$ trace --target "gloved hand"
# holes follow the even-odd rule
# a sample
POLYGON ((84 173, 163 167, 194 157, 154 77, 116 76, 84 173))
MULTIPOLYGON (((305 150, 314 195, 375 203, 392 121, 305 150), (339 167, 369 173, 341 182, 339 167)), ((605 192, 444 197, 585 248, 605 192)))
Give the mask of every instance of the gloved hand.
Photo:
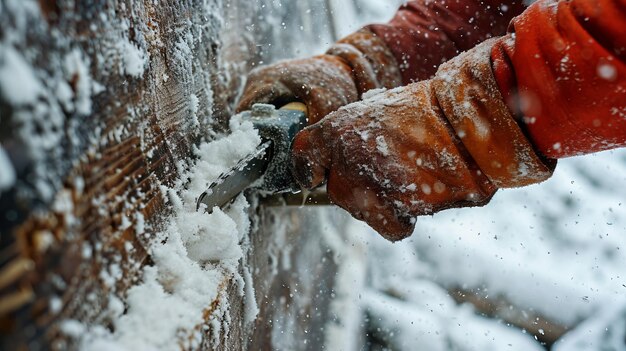
POLYGON ((489 41, 441 66, 435 78, 385 92, 368 99, 348 105, 329 115, 318 123, 304 129, 295 138, 292 151, 293 174, 304 188, 314 188, 327 180, 327 190, 331 200, 352 214, 355 218, 363 220, 386 238, 393 241, 403 239, 412 233, 415 223, 414 216, 433 213, 450 207, 477 206, 487 203, 498 188, 520 186, 541 181, 550 176, 554 165, 538 156, 509 111, 500 94, 492 74, 489 57, 493 41, 489 41))
POLYGON ((399 86, 401 82, 401 77, 393 56, 382 41, 367 30, 363 29, 339 41, 328 50, 327 54, 305 59, 283 61, 275 64, 255 69, 249 75, 241 98, 237 108, 238 112, 250 109, 254 103, 267 103, 281 106, 290 102, 298 101, 307 104, 309 123, 315 123, 329 113, 347 104, 358 100, 362 93, 371 89, 384 87, 389 88, 399 86))

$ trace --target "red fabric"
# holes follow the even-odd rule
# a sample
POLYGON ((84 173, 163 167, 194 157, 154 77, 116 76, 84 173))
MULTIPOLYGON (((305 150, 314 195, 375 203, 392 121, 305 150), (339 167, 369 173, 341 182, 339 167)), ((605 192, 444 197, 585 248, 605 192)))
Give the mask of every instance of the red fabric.
POLYGON ((404 84, 431 78, 435 73, 440 64, 452 58, 462 51, 470 49, 479 43, 491 37, 504 35, 510 20, 524 10, 524 6, 520 0, 412 0, 402 6, 392 20, 387 24, 371 25, 367 27, 384 41, 395 57, 401 70, 404 84))
POLYGON ((501 91, 512 109, 522 117, 520 122, 538 151, 548 158, 559 158, 626 146, 626 0, 582 0, 558 1, 547 0, 537 2, 512 21, 511 33, 501 39, 491 53, 495 76, 501 91))

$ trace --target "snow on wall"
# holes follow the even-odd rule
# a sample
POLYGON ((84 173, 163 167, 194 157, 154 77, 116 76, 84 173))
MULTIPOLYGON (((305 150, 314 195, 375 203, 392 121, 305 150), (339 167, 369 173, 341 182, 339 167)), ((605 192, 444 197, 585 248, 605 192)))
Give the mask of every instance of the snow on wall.
MULTIPOLYGON (((227 297, 223 295, 223 286, 232 279, 240 282, 240 294, 244 294, 243 278, 239 274, 239 265, 245 249, 240 244, 249 233, 248 204, 244 197, 239 197, 225 212, 215 207, 210 214, 195 211, 197 194, 206 190, 207 183, 214 181, 224 172, 236 164, 237 160, 252 152, 260 142, 260 138, 249 122, 239 124, 233 121, 230 135, 215 141, 201 144, 195 152, 199 158, 186 168, 191 170, 184 173, 172 188, 163 190, 174 209, 174 214, 166 220, 165 230, 158 234, 149 251, 155 264, 144 269, 142 282, 134 286, 127 292, 126 311, 115 304, 110 311, 113 333, 100 325, 80 325, 81 331, 79 335, 82 350, 172 350, 182 345, 186 349, 198 349, 202 340, 202 330, 197 328, 204 323, 204 314, 212 309, 214 301, 221 301, 222 309, 228 309, 227 297)), ((228 330, 221 330, 221 324, 217 320, 212 326, 213 342, 216 346, 223 331, 228 338, 228 330)), ((247 294, 252 294, 250 282, 245 282, 247 294)), ((77 324, 71 323, 74 330, 77 324)))
MULTIPOLYGON (((622 306, 624 257, 622 253, 626 226, 623 201, 626 158, 622 150, 561 161, 553 180, 525 189, 501 191, 486 208, 447 211, 430 218, 420 218, 412 239, 394 245, 383 241, 363 226, 349 227, 348 239, 323 231, 325 243, 334 249, 334 260, 339 264, 338 283, 330 313, 339 316, 328 321, 324 343, 342 349, 355 349, 359 343, 345 337, 360 330, 362 309, 382 332, 377 336, 395 345, 431 344, 434 348, 450 341, 460 349, 507 349, 512 340, 523 349, 535 349, 530 336, 474 314, 470 306, 453 306, 445 290, 431 285, 428 280, 446 288, 480 289, 487 296, 500 295, 519 306, 569 324, 592 317, 558 342, 556 349, 601 349, 601 345, 621 349, 621 314, 610 312, 612 305, 622 306), (609 339, 607 325, 616 326, 609 339)), ((37 63, 44 59, 24 46, 34 32, 49 29, 36 1, 6 0, 0 3, 0 18, 15 30, 0 32, 0 100, 11 106, 20 145, 0 148, 0 192, 15 183, 11 156, 17 148, 26 150, 37 163, 31 197, 50 199, 61 185, 59 174, 72 165, 58 160, 74 160, 86 148, 97 149, 107 124, 94 125, 85 117, 103 107, 95 103, 115 87, 105 84, 112 76, 130 87, 150 73, 160 78, 160 89, 177 79, 198 88, 212 79, 236 80, 240 77, 206 71, 189 78, 184 72, 203 71, 190 60, 195 50, 202 50, 206 33, 215 34, 224 23, 216 14, 221 2, 203 1, 199 16, 207 16, 209 28, 183 21, 174 25, 178 30, 175 45, 165 47, 155 38, 160 28, 137 19, 152 9, 139 6, 124 8, 132 22, 102 8, 93 25, 107 36, 95 56, 81 47, 73 45, 57 32, 59 50, 47 59, 55 69, 43 70, 37 63), (171 70, 157 71, 162 59, 151 50, 167 50, 171 70), (64 141, 77 146, 67 154, 59 147, 64 141)), ((247 320, 252 322, 258 310, 253 295, 250 272, 237 273, 235 267, 246 250, 245 203, 241 198, 230 211, 201 217, 190 209, 195 191, 253 144, 247 144, 239 150, 227 145, 233 138, 227 137, 218 143, 201 144, 195 152, 198 159, 194 166, 181 164, 179 181, 162 189, 174 211, 158 234, 139 212, 122 224, 140 234, 156 234, 149 247, 155 258, 154 266, 146 268, 141 283, 128 290, 127 306, 111 292, 107 320, 116 327, 114 331, 68 319, 60 327, 65 334, 84 337, 85 348, 104 346, 127 348, 138 346, 169 349, 177 338, 176 326, 194 329, 202 321, 198 311, 210 308, 200 294, 214 298, 223 279, 234 278, 248 298, 247 320), (206 159, 207 153, 224 152, 226 159, 206 159), (224 225, 219 232, 202 230, 214 224, 224 225), (218 249, 206 245, 212 240, 225 244, 218 249), (170 234, 163 246, 157 239, 170 234), (148 329, 161 331, 152 336, 148 329)), ((346 16, 332 26, 318 26, 314 21, 299 23, 287 21, 292 10, 303 14, 312 9, 301 2, 268 2, 275 13, 256 27, 250 26, 244 34, 251 37, 264 33, 290 44, 281 45, 266 40, 254 65, 268 63, 270 58, 287 58, 321 52, 332 40, 331 29, 344 36, 364 22, 385 21, 396 8, 373 0, 360 3, 332 1, 334 16, 346 16), (309 44, 311 32, 320 33, 315 45, 309 44)), ((188 119, 183 122, 185 132, 195 134, 199 125, 210 122, 215 91, 199 89, 183 99, 188 107, 188 119)), ((119 266, 111 264, 101 278, 113 286, 122 274, 119 266)), ((129 135, 129 128, 122 125, 106 132, 109 140, 120 141, 129 135)), ((339 209, 321 210, 324 221, 338 223, 339 209)), ((295 263, 288 253, 275 248, 286 271, 295 263)), ((127 110, 129 120, 141 115, 147 106, 132 106, 127 110)), ((50 300, 50 310, 57 312, 65 309, 58 296, 50 300)), ((71 209, 70 195, 62 195, 56 205, 63 209, 71 209)), ((255 141, 245 126, 234 137, 255 141)), ((97 247, 85 246, 83 257, 96 256, 97 247)), ((198 345, 198 334, 191 333, 188 346, 198 345)), ((149 149, 149 138, 142 138, 142 145, 149 149)), ((278 336, 292 326, 274 330, 278 336)), ((302 211, 301 216, 313 216, 313 211, 302 211)), ((235 70, 236 62, 222 62, 235 70)), ((6 116, 0 116, 0 125, 6 125, 6 116)), ((155 121, 142 120, 144 127, 155 121)), ((221 314, 227 303, 217 307, 221 314)), ((156 97, 149 102, 158 105, 156 97)))

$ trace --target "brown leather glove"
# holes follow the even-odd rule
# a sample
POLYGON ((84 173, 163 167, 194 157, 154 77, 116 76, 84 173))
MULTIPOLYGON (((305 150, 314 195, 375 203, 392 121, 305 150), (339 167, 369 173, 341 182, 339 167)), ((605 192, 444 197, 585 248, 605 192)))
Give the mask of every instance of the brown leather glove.
POLYGON ((382 41, 365 28, 337 42, 329 49, 327 54, 305 59, 283 61, 278 63, 253 70, 248 77, 237 111, 240 112, 251 108, 254 103, 267 103, 281 105, 299 100, 307 105, 310 123, 315 123, 329 113, 347 104, 358 100, 363 92, 371 89, 384 87, 389 88, 399 86, 401 82, 401 76, 394 57, 382 41))
POLYGON ((441 66, 434 79, 413 84, 377 95, 369 99, 348 105, 329 115, 318 123, 301 131, 294 140, 292 158, 294 176, 304 188, 313 188, 327 180, 327 190, 332 201, 348 211, 356 218, 365 221, 386 238, 393 241, 403 239, 412 233, 415 223, 414 216, 433 213, 450 207, 479 206, 488 202, 498 188, 520 186, 541 181, 551 176, 554 164, 538 156, 509 111, 500 94, 492 74, 489 57, 493 41, 489 41, 441 66))

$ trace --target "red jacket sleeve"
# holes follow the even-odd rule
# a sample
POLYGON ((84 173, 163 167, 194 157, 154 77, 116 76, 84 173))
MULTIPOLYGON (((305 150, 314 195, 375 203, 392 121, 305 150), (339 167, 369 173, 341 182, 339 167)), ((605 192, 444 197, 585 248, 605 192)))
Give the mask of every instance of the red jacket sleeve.
POLYGON ((382 39, 393 54, 400 68, 404 84, 432 78, 440 64, 454 57, 462 51, 470 49, 479 43, 491 37, 504 35, 511 19, 521 13, 525 7, 520 0, 412 0, 403 5, 391 21, 387 24, 376 24, 366 27, 382 39))
POLYGON ((512 21, 509 34, 500 40, 492 49, 491 56, 496 81, 509 106, 519 117, 519 123, 538 151, 546 157, 559 158, 626 146, 626 0, 578 0, 562 1, 546 0, 537 2, 512 21))

